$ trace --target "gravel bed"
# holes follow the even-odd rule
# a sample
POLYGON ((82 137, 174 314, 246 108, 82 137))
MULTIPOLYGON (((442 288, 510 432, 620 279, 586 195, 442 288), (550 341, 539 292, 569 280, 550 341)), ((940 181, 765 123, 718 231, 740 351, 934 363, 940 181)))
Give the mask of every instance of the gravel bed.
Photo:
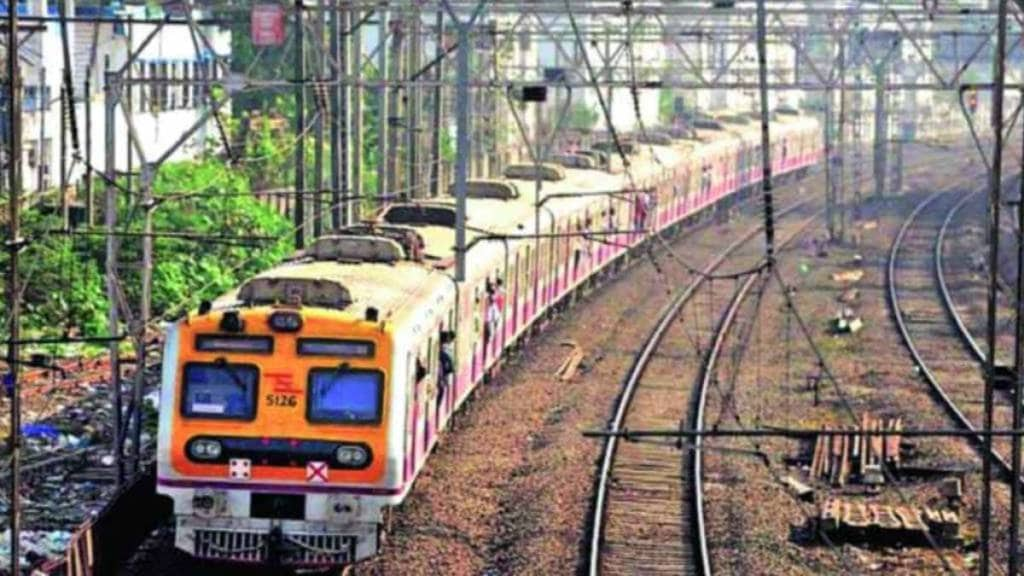
MULTIPOLYGON (((728 394, 711 393, 708 410, 711 426, 717 416, 720 427, 777 426, 806 427, 851 424, 846 402, 855 413, 902 417, 907 428, 949 427, 953 425, 917 375, 892 321, 885 299, 885 267, 891 242, 907 213, 934 188, 935 180, 910 180, 910 193, 867 205, 853 230, 860 242, 830 247, 824 257, 809 243, 800 254, 781 263, 783 276, 796 291, 797 308, 842 387, 846 403, 829 383, 823 383, 818 406, 805 378, 820 371, 776 285, 764 294, 757 322, 749 332, 750 347, 740 364, 726 367, 718 376, 728 394), (832 273, 861 266, 865 274, 855 285, 860 297, 855 309, 866 325, 863 331, 853 336, 832 336, 828 323, 842 305, 836 299, 847 288, 832 280, 832 273)), ((815 503, 803 503, 778 482, 786 475, 807 481, 805 472, 790 459, 808 450, 809 446, 793 440, 761 439, 754 443, 744 439, 712 439, 712 446, 735 451, 711 450, 706 455, 706 490, 709 537, 716 572, 724 574, 834 574, 857 573, 923 574, 943 573, 946 565, 954 573, 969 572, 974 565, 980 485, 979 458, 964 440, 915 439, 915 464, 966 468, 963 507, 965 547, 957 549, 874 547, 822 544, 807 527, 807 518, 817 514, 816 504, 833 495, 891 504, 943 506, 936 479, 904 479, 874 495, 865 496, 861 487, 832 488, 817 482, 815 503), (768 467, 758 453, 768 454, 768 467)), ((1005 513, 993 526, 995 561, 1004 559, 1005 513)), ((995 491, 997 512, 1005 509, 1007 490, 1001 484, 995 491)))
MULTIPOLYGON (((396 511, 389 542, 379 557, 355 567, 356 574, 571 574, 582 568, 594 479, 601 442, 583 438, 581 431, 604 428, 625 372, 673 288, 682 288, 689 279, 677 263, 656 249, 657 270, 646 257, 626 273, 600 287, 577 304, 574 309, 525 346, 496 379, 480 389, 436 452, 405 504, 396 511), (569 383, 559 382, 551 375, 568 352, 561 342, 573 340, 585 351, 584 371, 569 383)), ((680 256, 699 267, 759 219, 756 215, 736 217, 727 225, 716 225, 673 243, 680 256)), ((808 184, 796 184, 780 192, 781 205, 791 198, 808 184)))

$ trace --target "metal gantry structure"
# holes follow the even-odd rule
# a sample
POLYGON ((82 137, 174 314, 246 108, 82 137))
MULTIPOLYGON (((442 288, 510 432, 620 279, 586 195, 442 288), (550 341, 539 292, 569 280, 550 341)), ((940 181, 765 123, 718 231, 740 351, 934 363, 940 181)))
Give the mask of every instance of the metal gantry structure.
MULTIPOLYGON (((466 189, 469 178, 497 175, 509 161, 541 162, 566 139, 561 126, 575 101, 601 109, 601 127, 608 132, 644 130, 639 97, 666 90, 691 102, 713 105, 726 91, 750 95, 749 109, 758 111, 762 127, 767 262, 773 258, 771 173, 768 141, 772 108, 797 99, 816 105, 823 118, 829 235, 841 241, 861 198, 860 175, 865 126, 873 125, 874 196, 900 191, 901 146, 922 116, 917 94, 948 95, 953 102, 990 94, 991 130, 978 135, 979 146, 989 143, 990 230, 997 230, 1004 163, 1019 165, 1023 159, 1004 159, 1005 125, 1016 125, 1024 84, 1018 63, 1024 62, 1024 0, 897 1, 697 0, 301 0, 265 2, 279 9, 290 31, 282 50, 293 57, 291 72, 274 78, 256 77, 216 51, 203 29, 206 24, 238 24, 250 20, 252 6, 184 1, 180 9, 158 19, 73 16, 63 2, 58 15, 18 15, 17 9, 2 14, 6 35, 4 179, 8 199, 6 385, 10 395, 10 521, 13 562, 19 557, 20 369, 25 341, 20 334, 21 280, 17 257, 28 241, 19 232, 22 175, 21 103, 23 95, 18 51, 27 37, 50 25, 61 26, 65 61, 60 103, 71 112, 60 116, 62 233, 105 235, 109 333, 88 337, 109 344, 113 442, 117 482, 126 482, 142 469, 141 409, 147 363, 147 335, 160 319, 152 313, 153 239, 183 232, 153 229, 154 180, 163 165, 210 123, 217 129, 220 150, 232 161, 242 160, 225 129, 233 97, 259 91, 293 95, 296 110, 291 133, 295 166, 293 187, 283 192, 297 249, 319 235, 359 220, 366 212, 395 199, 441 196, 451 179, 457 208, 455 279, 464 278, 466 189), (79 91, 69 65, 67 25, 128 27, 126 62, 103 72, 104 116, 96 120, 84 105, 85 138, 80 141, 75 108, 93 95, 88 77, 79 91), (202 95, 203 113, 166 149, 152 156, 131 118, 135 91, 171 88, 193 89, 202 95), (212 73, 158 79, 134 73, 142 52, 164 27, 187 27, 196 54, 213 53, 212 73), (84 175, 87 217, 83 229, 70 226, 63 184, 73 170, 62 162, 69 157, 84 175), (128 303, 119 273, 121 242, 128 240, 140 242, 139 302, 128 303), (119 353, 123 335, 133 341, 136 358, 130 394, 124 395, 119 353), (105 125, 105 165, 92 166, 91 123, 105 125), (129 233, 118 219, 118 205, 129 201, 142 222, 142 233, 129 233), (103 210, 93 202, 93 182, 104 184, 103 210), (445 143, 454 131, 454 159, 445 158, 445 143), (126 126, 127 141, 118 142, 118 119, 126 126), (366 158, 367 136, 374 138, 373 158, 366 158), (148 32, 140 42, 132 40, 136 26, 148 32), (660 57, 644 62, 645 50, 657 51, 660 57), (902 121, 894 138, 890 125, 893 117, 902 121), (118 169, 117 155, 125 156, 128 170, 118 169), (214 19, 197 16, 197 9, 209 9, 214 19), (1018 103, 1007 119, 1005 101, 1018 103), (871 115, 863 110, 866 98, 874 102, 871 115), (624 113, 614 103, 632 99, 624 113), (893 110, 891 99, 901 98, 904 106, 893 110), (103 226, 95 226, 96 212, 104 214, 103 226)), ((990 241, 989 346, 994 351, 997 232, 990 241)), ((1010 571, 1017 570, 1020 493, 1013 482, 1010 571)), ((990 352, 986 391, 986 427, 991 437, 994 354, 990 352)), ((987 533, 991 509, 984 509, 981 572, 991 570, 987 533)), ((985 506, 990 501, 991 463, 986 457, 985 506)), ((1020 435, 1015 433, 1015 473, 1020 476, 1020 435)), ((1019 402, 1014 409, 1014 429, 1022 422, 1019 402)), ((977 133, 966 106, 961 106, 973 133, 977 133)))

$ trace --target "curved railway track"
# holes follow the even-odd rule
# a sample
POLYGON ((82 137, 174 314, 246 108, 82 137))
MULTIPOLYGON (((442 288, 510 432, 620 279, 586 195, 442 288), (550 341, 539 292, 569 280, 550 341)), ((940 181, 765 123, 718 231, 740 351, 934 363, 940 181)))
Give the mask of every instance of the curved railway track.
MULTIPOLYGON (((978 403, 984 380, 983 364, 985 355, 971 335, 953 302, 943 267, 943 242, 952 219, 972 195, 941 191, 929 196, 917 206, 905 220, 892 244, 889 256, 886 279, 889 306, 903 341, 913 358, 915 365, 944 409, 959 427, 971 432, 978 432, 966 405, 978 403)), ((994 447, 990 454, 1003 477, 1010 478, 1010 466, 994 447)), ((983 455, 987 445, 981 435, 970 435, 970 442, 983 455)))
MULTIPOLYGON (((589 555, 589 573, 711 574, 710 561, 704 529, 701 473, 702 462, 700 437, 680 468, 677 443, 621 442, 614 434, 606 439, 595 489, 589 555)), ((671 428, 690 421, 696 430, 702 430, 708 388, 714 377, 715 366, 726 337, 749 290, 760 274, 748 274, 725 306, 711 339, 707 355, 695 362, 674 365, 672 354, 658 354, 667 335, 680 330, 692 330, 677 321, 682 310, 725 262, 764 230, 758 226, 729 245, 681 292, 665 306, 626 375, 609 427, 612 432, 626 432, 629 425, 671 428), (686 413, 680 417, 678 406, 686 405, 686 413)), ((790 243, 821 215, 819 211, 796 224, 780 247, 790 243)), ((780 216, 806 211, 811 201, 804 201, 785 210, 780 216)), ((675 334, 668 341, 690 346, 693 334, 675 334)), ((709 307, 715 296, 713 292, 708 295, 709 307)))

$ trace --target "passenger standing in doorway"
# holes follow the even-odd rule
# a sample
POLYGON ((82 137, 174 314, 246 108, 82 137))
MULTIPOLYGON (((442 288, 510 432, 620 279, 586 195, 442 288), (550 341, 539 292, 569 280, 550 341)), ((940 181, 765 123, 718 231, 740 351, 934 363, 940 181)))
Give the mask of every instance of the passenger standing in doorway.
MULTIPOLYGON (((496 280, 495 284, 489 284, 488 289, 488 293, 486 315, 486 330, 487 336, 485 346, 490 346, 492 341, 496 341, 496 336, 500 327, 500 322, 501 314, 499 304, 499 300, 503 301, 504 297, 501 293, 501 287, 500 280, 496 280)), ((489 349, 493 356, 494 350, 489 349)))
POLYGON ((453 332, 442 330, 440 334, 440 352, 439 356, 440 372, 438 383, 438 391, 436 404, 437 416, 437 421, 441 422, 441 409, 444 404, 447 392, 453 383, 455 368, 454 360, 455 356, 455 336, 453 332))

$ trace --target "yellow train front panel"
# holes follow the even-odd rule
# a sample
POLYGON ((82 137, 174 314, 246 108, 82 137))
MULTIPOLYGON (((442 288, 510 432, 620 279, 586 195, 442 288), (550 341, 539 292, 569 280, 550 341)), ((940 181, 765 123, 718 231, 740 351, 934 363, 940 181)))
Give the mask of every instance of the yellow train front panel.
POLYGON ((236 312, 238 332, 225 332, 225 314, 216 312, 181 323, 170 441, 170 465, 177 476, 193 479, 240 480, 250 484, 377 484, 385 473, 388 418, 390 341, 376 323, 343 321, 341 313, 325 310, 260 307, 236 312), (281 330, 270 327, 271 317, 282 323, 295 322, 281 330))

